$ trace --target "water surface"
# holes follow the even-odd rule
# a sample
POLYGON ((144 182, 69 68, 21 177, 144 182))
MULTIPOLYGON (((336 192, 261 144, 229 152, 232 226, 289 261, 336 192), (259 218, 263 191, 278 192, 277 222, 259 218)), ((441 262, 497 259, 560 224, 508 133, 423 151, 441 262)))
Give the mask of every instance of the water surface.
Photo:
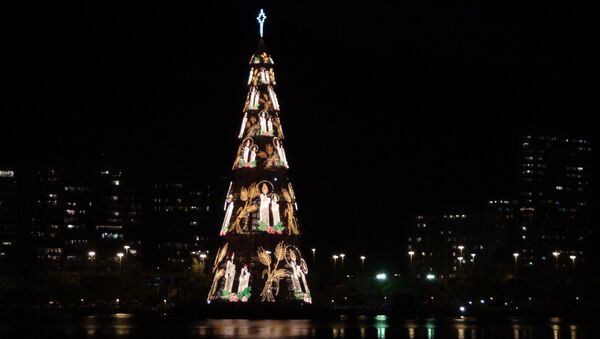
POLYGON ((474 318, 399 320, 394 320, 384 315, 351 317, 342 316, 336 320, 261 320, 227 319, 185 320, 163 317, 150 318, 124 314, 97 316, 57 316, 7 321, 0 321, 0 337, 44 338, 51 337, 91 338, 96 337, 129 338, 165 337, 174 338, 387 338, 432 339, 436 338, 453 339, 531 339, 543 338, 558 339, 571 339, 600 338, 598 330, 591 330, 580 324, 557 318, 531 320, 514 318, 492 321, 480 321, 474 318))

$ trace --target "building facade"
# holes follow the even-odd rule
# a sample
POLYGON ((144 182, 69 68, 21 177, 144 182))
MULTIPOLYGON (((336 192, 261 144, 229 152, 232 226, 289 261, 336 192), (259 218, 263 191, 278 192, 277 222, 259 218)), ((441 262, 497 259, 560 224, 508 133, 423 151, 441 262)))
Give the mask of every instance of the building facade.
POLYGON ((466 213, 462 212, 443 213, 432 215, 420 215, 411 220, 408 227, 408 242, 406 256, 410 273, 418 277, 425 277, 430 274, 441 278, 452 278, 457 277, 472 269, 482 255, 485 248, 482 241, 482 228, 480 216, 466 213))
POLYGON ((17 169, 13 166, 0 166, 0 261, 14 253, 17 243, 18 211, 17 192, 17 169))
POLYGON ((519 194, 517 219, 518 239, 515 243, 515 251, 520 254, 522 264, 532 266, 554 264, 557 259, 565 265, 572 261, 585 262, 587 249, 592 238, 591 211, 591 174, 592 150, 591 143, 587 139, 537 135, 525 135, 521 145, 521 157, 519 183, 519 194))

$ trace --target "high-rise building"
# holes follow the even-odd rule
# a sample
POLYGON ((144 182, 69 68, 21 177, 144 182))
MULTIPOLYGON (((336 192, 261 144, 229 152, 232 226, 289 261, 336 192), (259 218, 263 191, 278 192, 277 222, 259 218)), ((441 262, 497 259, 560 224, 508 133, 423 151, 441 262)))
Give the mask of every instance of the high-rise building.
POLYGON ((67 166, 43 166, 34 171, 30 190, 31 218, 30 235, 37 250, 37 256, 45 261, 73 270, 89 267, 89 261, 93 260, 98 269, 113 269, 118 259, 117 253, 126 251, 125 245, 135 253, 139 250, 139 242, 134 231, 141 224, 143 207, 139 197, 136 184, 130 176, 124 174, 124 170, 111 166, 85 166, 71 164, 67 166))
POLYGON ((62 244, 62 263, 70 269, 75 269, 84 265, 87 260, 87 254, 92 249, 97 252, 94 241, 95 237, 94 207, 95 199, 93 183, 93 170, 85 166, 69 166, 65 171, 63 191, 58 196, 59 201, 63 203, 63 222, 61 226, 62 244))
POLYGON ((58 167, 44 167, 34 171, 33 177, 31 178, 30 199, 31 220, 30 237, 33 241, 33 247, 37 252, 37 257, 49 263, 53 263, 57 265, 61 264, 64 245, 64 241, 63 237, 65 208, 64 197, 65 190, 64 181, 64 174, 62 169, 58 167))
POLYGON ((508 199, 498 199, 496 200, 489 200, 486 204, 483 210, 482 231, 482 243, 484 247, 481 259, 486 263, 496 263, 506 261, 506 258, 512 258, 513 249, 513 245, 518 238, 518 234, 515 223, 516 215, 516 201, 508 199))
POLYGON ((17 172, 15 167, 11 166, 0 166, 0 260, 12 254, 16 247, 18 218, 17 193, 17 172))
POLYGON ((92 238, 92 247, 99 259, 106 258, 106 265, 115 264, 122 259, 118 255, 126 255, 130 262, 140 253, 141 245, 140 232, 144 211, 141 193, 142 186, 134 170, 115 165, 104 164, 93 168, 93 190, 94 194, 93 209, 94 226, 92 238))
POLYGON ((432 274, 441 278, 450 278, 455 277, 468 270, 480 259, 485 248, 482 242, 481 225, 481 217, 463 212, 454 212, 426 216, 420 215, 411 220, 407 229, 408 241, 407 250, 405 256, 410 272, 418 277, 424 277, 428 274, 432 274))
POLYGON ((519 194, 517 217, 518 238, 514 250, 520 253, 521 264, 531 266, 556 262, 552 252, 557 252, 561 262, 570 264, 571 260, 581 262, 586 260, 586 245, 592 237, 591 212, 591 162, 592 148, 588 139, 537 135, 526 135, 522 141, 519 183, 519 194))
POLYGON ((167 271, 180 271, 188 266, 193 255, 207 254, 210 247, 208 232, 214 207, 212 205, 211 186, 199 183, 192 178, 178 180, 164 180, 153 185, 151 220, 149 220, 149 236, 150 240, 146 247, 149 251, 148 255, 153 257, 153 263, 167 271))

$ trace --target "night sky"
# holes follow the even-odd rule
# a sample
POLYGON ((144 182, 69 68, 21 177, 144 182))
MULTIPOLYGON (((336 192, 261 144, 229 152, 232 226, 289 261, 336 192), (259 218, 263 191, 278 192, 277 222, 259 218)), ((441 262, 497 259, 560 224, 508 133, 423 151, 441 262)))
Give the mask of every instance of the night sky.
POLYGON ((591 9, 536 0, 487 2, 461 1, 437 6, 433 1, 401 2, 402 6, 370 1, 348 1, 338 4, 307 1, 241 2, 226 7, 222 1, 178 3, 166 2, 22 2, 2 11, 0 25, 3 34, 1 80, 4 84, 0 130, 1 154, 5 159, 93 158, 101 153, 127 158, 139 166, 187 166, 210 180, 230 175, 245 98, 248 61, 258 42, 257 11, 264 7, 268 17, 265 27, 265 42, 275 61, 287 153, 299 203, 306 245, 353 253, 366 252, 378 255, 405 250, 396 245, 408 218, 417 214, 452 209, 480 209, 486 199, 515 196, 520 135, 528 131, 590 137, 595 129, 591 115, 598 112, 598 55, 596 48, 599 27, 591 9))

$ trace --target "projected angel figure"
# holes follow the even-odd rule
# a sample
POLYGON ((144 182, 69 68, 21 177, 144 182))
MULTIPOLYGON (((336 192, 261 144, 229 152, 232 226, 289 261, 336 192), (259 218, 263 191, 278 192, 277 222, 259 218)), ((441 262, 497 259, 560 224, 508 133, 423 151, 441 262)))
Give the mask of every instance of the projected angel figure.
POLYGON ((253 144, 252 139, 248 138, 246 140, 245 138, 244 144, 242 149, 241 160, 241 165, 242 163, 245 164, 248 160, 252 145, 253 144))
POLYGON ((273 144, 274 146, 281 163, 281 165, 287 168, 288 164, 284 148, 283 147, 282 143, 279 138, 274 138, 273 140, 273 144))
POLYGON ((259 118, 260 134, 263 135, 267 135, 267 113, 263 111, 264 112, 259 113, 259 118))
POLYGON ((252 147, 251 146, 249 158, 246 167, 256 167, 256 158, 258 151, 258 146, 254 144, 252 147))
POLYGON ((230 292, 231 293, 236 272, 236 267, 234 263, 233 265, 234 254, 232 254, 231 260, 227 260, 225 274, 225 280, 224 291, 230 292))
POLYGON ((303 274, 301 265, 303 264, 301 260, 299 265, 298 262, 299 251, 297 256, 296 251, 298 250, 294 247, 290 247, 288 250, 287 255, 285 259, 287 264, 291 271, 289 275, 292 282, 292 285, 296 298, 303 298, 305 292, 301 284, 301 280, 303 274))
POLYGON ((269 84, 270 82, 269 74, 265 68, 261 68, 260 73, 260 82, 263 84, 269 84))
POLYGON ((269 136, 273 136, 274 134, 274 127, 272 118, 269 116, 267 119, 267 133, 269 136))
MULTIPOLYGON (((249 273, 246 265, 244 265, 240 272, 238 288, 238 295, 242 294, 245 291, 249 284, 250 273, 249 273)), ((243 299, 242 298, 242 302, 248 301, 243 299)))
POLYGON ((240 168, 244 167, 248 167, 247 165, 250 159, 251 154, 252 150, 252 147, 255 146, 251 138, 246 138, 243 142, 238 153, 238 157, 237 157, 235 162, 234 163, 234 168, 236 167, 240 168))
POLYGON ((278 203, 280 199, 278 195, 276 194, 272 194, 271 199, 271 205, 272 223, 273 231, 278 234, 282 234, 283 230, 283 224, 281 221, 279 205, 279 203, 278 203))
POLYGON ((247 120, 248 122, 247 113, 245 113, 243 118, 240 130, 238 137, 238 138, 242 138, 245 130, 247 126, 247 120))
POLYGON ((283 138, 284 136, 281 124, 280 118, 276 116, 274 121, 274 125, 277 130, 277 133, 279 138, 283 138))
POLYGON ((270 220, 269 216, 271 199, 268 195, 269 189, 265 182, 261 187, 260 201, 259 212, 259 227, 265 231, 270 225, 270 220))
POLYGON ((227 233, 233 211, 234 204, 233 201, 233 195, 229 195, 226 200, 226 204, 225 211, 226 211, 225 216, 220 233, 221 236, 223 236, 227 233))

